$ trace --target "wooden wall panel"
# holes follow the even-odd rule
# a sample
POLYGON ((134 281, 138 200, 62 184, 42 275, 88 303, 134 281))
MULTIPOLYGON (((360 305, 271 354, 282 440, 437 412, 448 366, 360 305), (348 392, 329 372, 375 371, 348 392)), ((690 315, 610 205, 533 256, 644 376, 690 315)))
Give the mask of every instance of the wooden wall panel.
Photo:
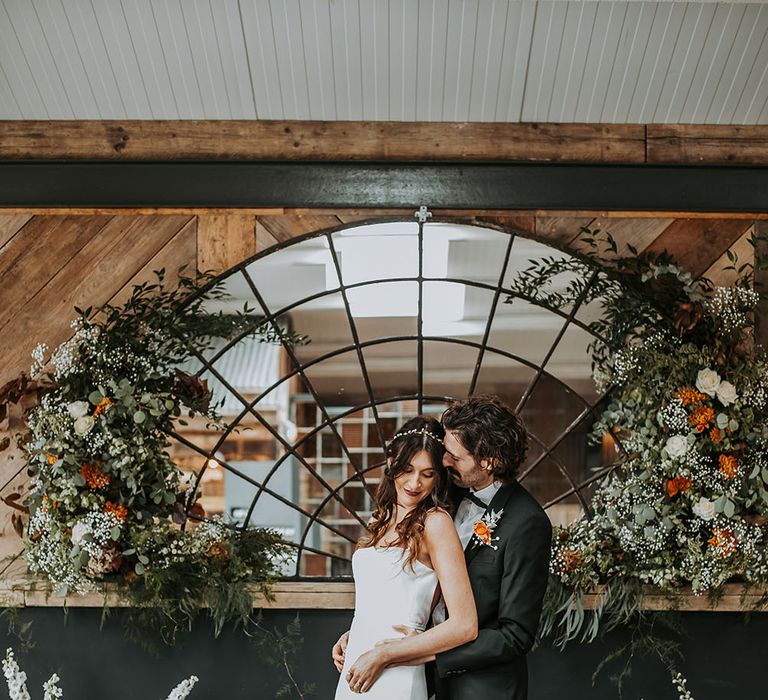
MULTIPOLYGON (((0 216, 0 264, 3 302, 0 306, 3 332, 0 336, 0 384, 29 367, 31 349, 41 340, 52 347, 67 338, 74 305, 96 305, 109 301, 118 305, 129 295, 133 285, 154 279, 154 270, 165 267, 167 280, 173 280, 180 265, 187 265, 190 274, 199 266, 223 271, 260 251, 311 232, 351 222, 396 216, 412 221, 412 210, 348 210, 341 212, 304 210, 264 213, 225 210, 214 212, 158 213, 127 212, 85 215, 13 213, 0 216)), ((749 256, 748 238, 754 221, 735 218, 674 218, 644 214, 630 217, 604 212, 570 212, 554 215, 537 212, 438 212, 440 216, 517 231, 565 247, 575 244, 581 225, 610 231, 625 252, 629 242, 638 249, 668 250, 696 274, 706 274, 719 284, 730 280, 718 272, 726 258, 724 253, 732 245, 743 261, 749 256)), ((23 559, 16 558, 4 575, 3 569, 20 551, 21 543, 10 527, 11 510, 0 503, 0 557, 11 557, 0 565, 0 576, 23 572, 23 559)), ((19 460, 9 460, 10 450, 0 454, 0 496, 26 484, 27 478, 19 460)))
POLYGON ((0 214, 0 249, 31 219, 31 215, 19 214, 0 214))
MULTIPOLYGON (((28 367, 32 350, 38 342, 45 342, 52 348, 69 336, 69 321, 75 316, 73 306, 102 305, 120 289, 190 220, 189 216, 179 215, 164 217, 120 216, 102 221, 103 217, 85 217, 62 232, 61 221, 48 222, 46 217, 36 217, 35 226, 26 225, 24 238, 16 237, 12 241, 36 250, 37 240, 27 240, 29 235, 50 239, 42 234, 52 230, 64 236, 68 230, 72 240, 82 243, 86 230, 91 238, 77 252, 57 265, 49 265, 49 252, 37 250, 37 258, 29 258, 28 268, 37 273, 35 279, 42 283, 37 291, 30 289, 25 277, 16 274, 11 288, 14 301, 11 313, 0 308, 0 317, 5 322, 4 331, 0 336, 0 355, 4 358, 0 384, 28 367), (92 227, 99 227, 99 236, 93 234, 92 227), (46 269, 49 277, 44 279, 46 269)), ((4 256, 0 255, 0 265, 13 263, 4 256)))
POLYGON ((734 284, 740 276, 737 268, 746 263, 754 265, 755 257, 755 250, 750 241, 755 231, 754 226, 750 226, 747 230, 729 249, 737 258, 735 265, 729 259, 726 250, 702 275, 708 278, 717 286, 728 286, 734 284), (735 270, 725 269, 734 266, 735 270))
MULTIPOLYGON (((599 217, 592 220, 587 226, 592 231, 598 231, 611 234, 617 244, 617 252, 605 251, 605 247, 601 244, 599 248, 601 255, 608 259, 618 256, 632 255, 627 245, 632 245, 638 252, 642 252, 655 240, 673 223, 674 219, 668 218, 639 219, 633 218, 615 219, 604 217, 599 217)), ((569 242, 568 246, 575 250, 592 250, 587 244, 581 241, 581 233, 569 242)))
POLYGON ((243 260, 256 254, 256 221, 254 215, 234 213, 226 214, 198 215, 197 242, 198 251, 197 264, 199 270, 204 271, 224 272, 243 260))
POLYGON ((580 217, 568 216, 560 216, 558 217, 537 217, 535 228, 536 237, 544 241, 550 241, 554 244, 562 246, 566 246, 580 234, 580 227, 587 226, 594 220, 593 216, 580 217))
POLYGON ((305 214, 288 214, 280 216, 258 216, 259 223, 280 243, 305 234, 337 226, 343 222, 335 215, 317 215, 309 213, 305 214))
POLYGON ((197 218, 192 218, 118 291, 109 299, 109 303, 117 306, 125 302, 132 292, 134 286, 148 282, 155 282, 157 278, 154 272, 164 269, 165 273, 164 281, 167 285, 172 286, 178 281, 180 272, 185 276, 191 276, 195 274, 198 251, 196 231, 197 227, 197 218))
POLYGON ((753 225, 752 221, 745 220, 713 219, 706 220, 678 219, 671 224, 661 235, 648 246, 647 250, 658 252, 666 250, 696 277, 705 273, 709 267, 753 225))
MULTIPOLYGON (((68 216, 36 217, 25 226, 22 234, 14 236, 0 251, 0 279, 4 288, 3 303, 0 307, 0 331, 4 328, 10 319, 16 317, 22 307, 31 302, 34 298, 50 281, 90 241, 97 240, 97 235, 109 221, 111 217, 99 216, 86 217, 68 216)), ((8 334, 3 332, 2 336, 7 340, 8 334)))

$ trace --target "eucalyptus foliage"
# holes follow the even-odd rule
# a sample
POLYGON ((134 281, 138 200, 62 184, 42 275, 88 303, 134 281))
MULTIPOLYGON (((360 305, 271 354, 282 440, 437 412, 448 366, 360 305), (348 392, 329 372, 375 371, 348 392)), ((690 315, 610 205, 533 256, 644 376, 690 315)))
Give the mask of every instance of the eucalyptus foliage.
POLYGON ((46 389, 40 403, 27 417, 28 432, 22 439, 33 487, 24 505, 29 510, 26 556, 30 570, 47 578, 60 594, 89 591, 107 581, 117 582, 133 606, 127 617, 128 632, 145 645, 174 643, 179 632, 190 627, 202 608, 209 613, 217 636, 229 620, 246 626, 250 621, 254 586, 269 596, 268 584, 288 552, 276 534, 267 530, 240 530, 206 517, 170 456, 168 434, 187 417, 202 416, 215 426, 220 420, 205 381, 180 369, 192 358, 201 357, 217 340, 254 336, 265 342, 297 343, 306 340, 266 321, 246 305, 239 314, 207 313, 206 305, 227 295, 209 274, 181 278, 177 286, 168 287, 160 270, 157 281, 136 286, 125 304, 83 309, 73 324, 74 335, 47 356, 45 346, 37 346, 32 373, 35 381, 46 389))

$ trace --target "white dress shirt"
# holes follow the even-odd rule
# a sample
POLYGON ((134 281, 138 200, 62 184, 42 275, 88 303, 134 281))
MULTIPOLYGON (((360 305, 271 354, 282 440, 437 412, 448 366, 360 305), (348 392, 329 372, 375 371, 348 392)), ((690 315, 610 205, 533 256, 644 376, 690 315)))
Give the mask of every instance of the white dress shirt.
MULTIPOLYGON (((482 516, 486 510, 465 497, 458 506, 454 519, 454 523, 463 549, 467 547, 473 533, 474 525, 482 516)), ((501 482, 495 481, 493 483, 482 489, 473 492, 475 496, 488 506, 501 486, 501 482)), ((433 624, 439 624, 447 619, 447 613, 444 601, 441 595, 432 615, 433 624)))

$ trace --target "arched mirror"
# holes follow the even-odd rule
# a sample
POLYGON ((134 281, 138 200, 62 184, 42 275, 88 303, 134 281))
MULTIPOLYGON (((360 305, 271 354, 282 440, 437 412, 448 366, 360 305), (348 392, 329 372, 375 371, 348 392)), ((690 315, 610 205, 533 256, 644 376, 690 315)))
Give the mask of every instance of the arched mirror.
POLYGON ((283 572, 288 577, 341 577, 349 575, 352 550, 371 512, 372 496, 381 475, 384 444, 409 417, 422 412, 439 416, 450 400, 480 393, 496 393, 519 411, 533 439, 520 479, 545 507, 553 522, 566 524, 586 511, 602 448, 589 446, 586 437, 600 409, 587 348, 594 336, 588 325, 596 310, 579 304, 567 309, 552 309, 514 292, 516 277, 535 259, 568 254, 520 235, 465 224, 399 221, 343 228, 307 237, 267 252, 222 276, 231 301, 211 303, 211 310, 237 310, 246 302, 269 323, 308 336, 309 343, 279 346, 248 338, 212 348, 194 369, 208 381, 228 425, 223 433, 201 423, 185 425, 173 450, 181 467, 195 472, 205 510, 238 525, 274 527, 296 547, 296 556, 283 572))

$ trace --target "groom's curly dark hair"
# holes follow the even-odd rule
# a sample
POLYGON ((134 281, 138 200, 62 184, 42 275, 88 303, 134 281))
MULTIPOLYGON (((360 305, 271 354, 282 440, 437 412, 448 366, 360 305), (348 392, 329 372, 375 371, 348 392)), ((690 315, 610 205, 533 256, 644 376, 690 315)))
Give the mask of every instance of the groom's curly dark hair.
POLYGON ((524 460, 528 446, 528 435, 522 422, 516 413, 498 397, 493 395, 481 395, 452 403, 442 415, 442 424, 446 431, 454 431, 461 444, 470 452, 478 463, 485 458, 492 461, 492 471, 496 479, 503 482, 509 482, 515 479, 524 460))

